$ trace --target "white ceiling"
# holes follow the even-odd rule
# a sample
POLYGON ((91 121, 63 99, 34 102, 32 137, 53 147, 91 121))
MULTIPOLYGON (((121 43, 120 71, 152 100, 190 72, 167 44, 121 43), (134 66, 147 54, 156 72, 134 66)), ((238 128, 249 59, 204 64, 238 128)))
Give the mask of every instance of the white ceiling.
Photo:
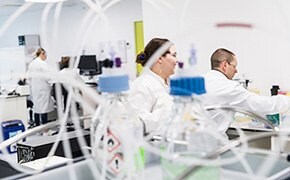
MULTIPOLYGON (((0 14, 1 16, 5 15, 9 15, 16 11, 16 10, 24 4, 25 4, 25 0, 0 0, 0 14)), ((70 6, 75 5, 81 3, 81 0, 68 0, 64 2, 64 6, 70 6)), ((34 10, 41 9, 43 8, 45 4, 43 3, 35 3, 31 8, 30 6, 29 10, 34 10)))

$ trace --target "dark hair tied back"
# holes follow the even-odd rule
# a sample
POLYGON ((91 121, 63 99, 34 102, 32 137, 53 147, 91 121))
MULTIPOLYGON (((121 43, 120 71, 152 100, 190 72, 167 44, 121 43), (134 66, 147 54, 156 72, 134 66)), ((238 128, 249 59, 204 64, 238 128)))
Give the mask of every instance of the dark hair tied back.
POLYGON ((147 55, 143 50, 142 52, 137 55, 136 62, 141 64, 143 67, 147 61, 148 56, 147 55))
POLYGON ((144 61, 146 59, 146 55, 145 52, 141 52, 140 55, 140 60, 144 61))
POLYGON ((146 46, 145 45, 144 51, 138 54, 136 59, 136 63, 140 63, 143 67, 145 65, 148 60, 155 52, 156 51, 165 43, 169 41, 168 39, 158 38, 153 38, 153 40, 152 38, 146 46))

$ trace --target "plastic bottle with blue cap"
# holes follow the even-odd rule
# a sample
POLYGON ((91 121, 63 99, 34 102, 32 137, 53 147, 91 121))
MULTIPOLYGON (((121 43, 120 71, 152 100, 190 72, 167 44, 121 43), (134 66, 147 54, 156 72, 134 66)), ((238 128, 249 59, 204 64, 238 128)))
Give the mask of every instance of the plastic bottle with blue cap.
MULTIPOLYGON (((201 77, 176 77, 170 81, 170 93, 174 99, 174 103, 171 116, 169 118, 162 134, 163 140, 161 147, 165 152, 170 154, 171 157, 177 157, 176 160, 180 158, 192 160, 192 164, 180 163, 180 161, 169 160, 164 158, 161 161, 163 173, 163 179, 174 179, 187 168, 191 165, 194 165, 195 160, 206 155, 208 153, 217 148, 218 144, 218 140, 211 134, 207 131, 213 131, 213 125, 208 124, 207 117, 204 113, 200 101, 195 98, 205 93, 204 79, 201 77)), ((219 168, 206 166, 201 168, 198 172, 193 174, 189 179, 219 179, 220 173, 219 168)))
POLYGON ((104 74, 100 75, 99 80, 99 91, 105 96, 106 101, 99 105, 91 125, 91 133, 93 138, 91 139, 92 149, 92 155, 96 158, 98 167, 100 167, 102 176, 100 179, 142 179, 142 173, 144 162, 143 152, 141 148, 141 144, 143 140, 143 124, 133 112, 127 100, 127 91, 129 88, 128 79, 128 75, 120 71, 121 65, 121 59, 116 58, 112 68, 103 69, 104 74))

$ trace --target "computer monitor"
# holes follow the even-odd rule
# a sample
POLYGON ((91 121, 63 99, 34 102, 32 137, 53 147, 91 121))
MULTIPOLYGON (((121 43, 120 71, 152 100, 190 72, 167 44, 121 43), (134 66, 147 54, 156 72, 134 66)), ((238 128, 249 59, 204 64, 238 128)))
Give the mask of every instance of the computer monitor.
POLYGON ((96 57, 96 55, 82 55, 80 56, 80 60, 78 66, 78 67, 80 70, 80 74, 83 75, 93 76, 94 75, 100 74, 98 64, 96 57))

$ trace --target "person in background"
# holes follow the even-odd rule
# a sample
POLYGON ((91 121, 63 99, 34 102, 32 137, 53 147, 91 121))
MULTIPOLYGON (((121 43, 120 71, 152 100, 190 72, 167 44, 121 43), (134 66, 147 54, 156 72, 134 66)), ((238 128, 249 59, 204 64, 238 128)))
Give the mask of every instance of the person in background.
MULTIPOLYGON (((76 70, 72 68, 73 66, 73 62, 69 56, 65 56, 61 58, 60 65, 60 74, 65 77, 69 77, 74 79, 72 80, 76 80, 80 82, 84 83, 84 82, 79 75, 79 74, 76 70)), ((63 95, 64 110, 65 110, 67 106, 67 102, 68 90, 70 87, 69 88, 68 83, 64 83, 61 85, 62 97, 63 95)), ((78 103, 76 103, 77 109, 81 108, 80 107, 78 103)))
MULTIPOLYGON (((266 118, 266 114, 283 113, 288 111, 290 107, 290 98, 286 96, 274 96, 270 97, 266 96, 262 96, 247 90, 242 85, 237 82, 232 80, 234 76, 237 72, 237 66, 238 64, 237 59, 234 53, 228 50, 223 48, 219 48, 212 54, 211 59, 211 70, 204 75, 205 80, 205 84, 207 93, 205 94, 203 102, 205 106, 225 105, 226 106, 235 106, 254 113, 266 118)), ((227 112, 222 114, 221 111, 215 111, 211 113, 212 117, 216 122, 218 126, 218 130, 223 133, 225 133, 233 119, 234 113, 232 112, 227 112)))
POLYGON ((35 126, 39 126, 41 121, 43 125, 44 124, 47 123, 48 119, 48 113, 53 111, 54 109, 54 101, 51 95, 52 89, 52 85, 49 79, 44 75, 47 75, 48 70, 48 66, 46 62, 47 57, 46 52, 43 48, 39 48, 36 52, 36 57, 30 64, 29 63, 27 75, 28 73, 28 84, 30 84, 32 100, 34 105, 33 110, 34 108, 34 116, 35 126), (34 73, 38 73, 39 74, 34 74, 34 73))
POLYGON ((146 46, 143 52, 137 55, 136 63, 140 63, 143 67, 143 73, 137 78, 133 82, 130 89, 129 93, 128 100, 134 110, 142 121, 143 121, 145 134, 150 133, 154 131, 159 127, 166 115, 170 113, 173 100, 169 93, 168 80, 170 75, 174 74, 175 67, 177 63, 176 54, 176 49, 174 45, 171 45, 169 49, 161 55, 155 59, 153 65, 150 67, 146 67, 146 65, 152 56, 160 47, 166 43, 171 43, 168 39, 157 38, 153 38, 146 46))

